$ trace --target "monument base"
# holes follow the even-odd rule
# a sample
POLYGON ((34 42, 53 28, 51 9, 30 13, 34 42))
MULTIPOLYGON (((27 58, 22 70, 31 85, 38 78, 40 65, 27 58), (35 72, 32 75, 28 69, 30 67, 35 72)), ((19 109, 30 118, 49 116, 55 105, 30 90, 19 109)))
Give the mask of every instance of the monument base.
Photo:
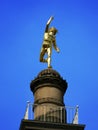
POLYGON ((56 123, 48 122, 44 122, 32 120, 24 120, 24 118, 21 122, 20 129, 18 130, 51 130, 49 129, 56 130, 84 130, 85 126, 86 125, 80 124, 70 124, 66 123, 68 124, 60 123, 56 123))

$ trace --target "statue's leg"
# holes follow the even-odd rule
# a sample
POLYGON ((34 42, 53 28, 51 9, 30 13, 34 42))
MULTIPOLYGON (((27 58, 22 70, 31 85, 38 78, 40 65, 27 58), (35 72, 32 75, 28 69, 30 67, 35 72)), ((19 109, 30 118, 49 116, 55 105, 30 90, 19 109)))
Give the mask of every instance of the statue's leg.
POLYGON ((47 62, 47 60, 43 58, 46 52, 46 49, 44 48, 41 49, 40 58, 40 62, 47 62))
POLYGON ((50 46, 47 50, 48 54, 48 60, 47 58, 48 62, 48 68, 52 68, 51 65, 51 50, 50 46))

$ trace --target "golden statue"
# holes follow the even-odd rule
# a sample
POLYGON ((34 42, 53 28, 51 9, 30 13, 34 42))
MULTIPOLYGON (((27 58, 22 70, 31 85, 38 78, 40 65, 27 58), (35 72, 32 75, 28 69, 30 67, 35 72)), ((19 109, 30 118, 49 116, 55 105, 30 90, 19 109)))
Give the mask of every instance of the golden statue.
POLYGON ((54 27, 49 28, 49 26, 51 22, 53 19, 53 17, 50 17, 46 25, 44 36, 43 42, 40 54, 40 62, 48 63, 48 68, 52 68, 51 65, 51 61, 52 47, 53 46, 56 51, 59 52, 60 51, 56 44, 56 36, 55 36, 57 32, 57 29, 54 27), (47 58, 44 58, 44 57, 47 52, 47 58))

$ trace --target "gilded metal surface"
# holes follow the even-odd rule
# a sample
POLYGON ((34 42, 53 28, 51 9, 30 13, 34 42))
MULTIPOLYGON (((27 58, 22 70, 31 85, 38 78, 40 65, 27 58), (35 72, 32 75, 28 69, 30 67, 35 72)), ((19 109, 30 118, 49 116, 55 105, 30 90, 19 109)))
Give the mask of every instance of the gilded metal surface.
POLYGON ((51 63, 51 57, 52 51, 52 47, 54 47, 54 48, 58 53, 60 51, 56 44, 56 37, 57 29, 54 27, 49 28, 49 26, 51 22, 53 19, 52 15, 47 22, 45 31, 44 36, 43 42, 40 54, 40 62, 43 62, 48 64, 48 68, 52 68, 51 63), (47 58, 43 58, 45 57, 45 54, 47 54, 47 58))

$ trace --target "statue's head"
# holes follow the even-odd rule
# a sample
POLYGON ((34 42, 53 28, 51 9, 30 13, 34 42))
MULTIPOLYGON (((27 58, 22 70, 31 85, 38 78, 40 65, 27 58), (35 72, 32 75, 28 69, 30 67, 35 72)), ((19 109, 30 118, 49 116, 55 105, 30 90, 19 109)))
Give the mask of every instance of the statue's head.
POLYGON ((55 34, 59 31, 54 27, 50 27, 52 28, 49 28, 49 33, 52 32, 54 36, 55 35, 57 35, 55 34))

